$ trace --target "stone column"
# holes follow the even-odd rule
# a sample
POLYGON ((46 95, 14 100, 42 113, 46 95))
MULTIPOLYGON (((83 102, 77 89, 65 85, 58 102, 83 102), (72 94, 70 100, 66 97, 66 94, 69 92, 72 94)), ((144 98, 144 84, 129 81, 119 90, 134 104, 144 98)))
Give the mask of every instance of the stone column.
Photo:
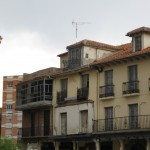
POLYGON ((94 139, 96 150, 100 150, 100 143, 99 139, 94 139))
POLYGON ((150 139, 147 139, 147 143, 146 150, 150 150, 150 139))
POLYGON ((76 150, 76 141, 73 141, 73 150, 76 150))
POLYGON ((119 140, 120 146, 120 150, 124 150, 124 141, 123 140, 119 140))
POLYGON ((54 144, 55 150, 59 150, 59 147, 60 143, 58 142, 54 142, 54 144))
POLYGON ((41 150, 41 145, 43 144, 39 143, 38 144, 38 150, 41 150))

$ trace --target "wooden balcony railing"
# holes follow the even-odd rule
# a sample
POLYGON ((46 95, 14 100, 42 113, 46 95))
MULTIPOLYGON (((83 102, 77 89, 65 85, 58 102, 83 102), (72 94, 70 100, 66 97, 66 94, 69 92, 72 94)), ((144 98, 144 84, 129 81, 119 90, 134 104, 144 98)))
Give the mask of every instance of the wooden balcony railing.
POLYGON ((114 131, 131 130, 135 129, 133 130, 139 129, 137 130, 144 129, 150 129, 150 115, 141 115, 137 116, 130 116, 114 118, 102 119, 97 120, 93 120, 93 131, 96 132, 114 131))

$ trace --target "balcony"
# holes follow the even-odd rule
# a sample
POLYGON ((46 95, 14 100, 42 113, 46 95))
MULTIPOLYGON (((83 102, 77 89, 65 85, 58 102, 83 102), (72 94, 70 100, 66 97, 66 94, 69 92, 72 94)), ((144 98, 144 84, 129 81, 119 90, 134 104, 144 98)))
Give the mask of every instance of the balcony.
POLYGON ((99 90, 100 92, 99 97, 101 98, 105 98, 114 96, 114 85, 106 85, 104 86, 100 86, 99 90))
POLYGON ((131 81, 127 82, 123 82, 123 94, 130 94, 139 93, 140 92, 139 87, 139 81, 131 81))
POLYGON ((49 126, 40 126, 38 127, 34 127, 36 128, 31 127, 27 128, 23 128, 18 130, 18 137, 23 138, 38 137, 43 137, 52 135, 52 128, 51 130, 49 126))
POLYGON ((67 98, 67 90, 62 90, 64 91, 57 92, 57 102, 58 104, 66 102, 65 101, 66 96, 67 98))
POLYGON ((27 97, 24 97, 17 99, 16 105, 16 109, 19 110, 23 110, 29 108, 33 108, 38 107, 47 106, 52 104, 52 93, 44 92, 43 93, 39 93, 29 94, 25 96, 27 97))
POLYGON ((42 79, 34 81, 34 80, 27 83, 26 82, 22 84, 17 85, 17 94, 16 109, 19 110, 30 109, 38 107, 49 106, 52 104, 52 89, 53 81, 49 79, 42 79))
POLYGON ((78 88, 77 91, 77 101, 81 101, 88 100, 89 88, 88 87, 84 87, 82 88, 78 88))
POLYGON ((65 70, 66 69, 73 69, 78 67, 81 66, 81 60, 79 59, 73 59, 69 60, 64 60, 63 62, 65 70))
POLYGON ((93 120, 93 128, 94 132, 101 132, 114 131, 118 131, 120 132, 130 130, 139 130, 137 131, 143 130, 145 129, 150 130, 150 115, 141 115, 139 116, 130 116, 114 118, 102 119, 97 120, 93 120))

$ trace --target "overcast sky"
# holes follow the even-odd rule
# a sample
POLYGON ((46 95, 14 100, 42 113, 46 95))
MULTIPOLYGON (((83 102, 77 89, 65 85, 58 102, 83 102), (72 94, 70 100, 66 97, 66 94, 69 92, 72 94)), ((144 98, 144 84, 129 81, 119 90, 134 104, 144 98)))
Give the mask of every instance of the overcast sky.
MULTIPOLYGON (((66 46, 74 43, 80 40, 86 39, 117 45, 126 43, 131 41, 131 38, 125 36, 127 32, 139 27, 143 26, 150 27, 150 0, 0 0, 0 34, 3 38, 2 42, 0 46, 0 64, 1 68, 0 75, 0 89, 2 89, 2 80, 3 76, 14 75, 21 75, 24 73, 31 73, 38 70, 50 67, 59 67, 59 59, 57 55, 66 51, 66 46), (84 22, 85 24, 78 25, 78 37, 76 40, 75 33, 75 26, 72 25, 72 21, 79 22, 84 22)), ((0 102, 3 96, 0 93, 0 102)))

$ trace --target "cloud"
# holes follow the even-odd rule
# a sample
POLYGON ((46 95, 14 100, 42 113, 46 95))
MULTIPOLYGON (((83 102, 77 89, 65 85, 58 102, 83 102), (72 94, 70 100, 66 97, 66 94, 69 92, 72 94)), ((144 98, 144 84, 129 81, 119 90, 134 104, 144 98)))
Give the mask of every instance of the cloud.
MULTIPOLYGON (((21 75, 24 73, 31 73, 38 70, 50 67, 59 67, 59 60, 57 57, 58 51, 52 44, 48 42, 47 38, 45 37, 41 34, 37 32, 23 31, 15 31, 15 32, 7 34, 7 32, 3 35, 3 39, 0 48, 1 53, 0 58, 1 69, 0 76, 0 85, 2 85, 2 80, 3 76, 16 75, 21 75)), ((1 91, 0 91, 0 95, 3 92, 1 91)))

